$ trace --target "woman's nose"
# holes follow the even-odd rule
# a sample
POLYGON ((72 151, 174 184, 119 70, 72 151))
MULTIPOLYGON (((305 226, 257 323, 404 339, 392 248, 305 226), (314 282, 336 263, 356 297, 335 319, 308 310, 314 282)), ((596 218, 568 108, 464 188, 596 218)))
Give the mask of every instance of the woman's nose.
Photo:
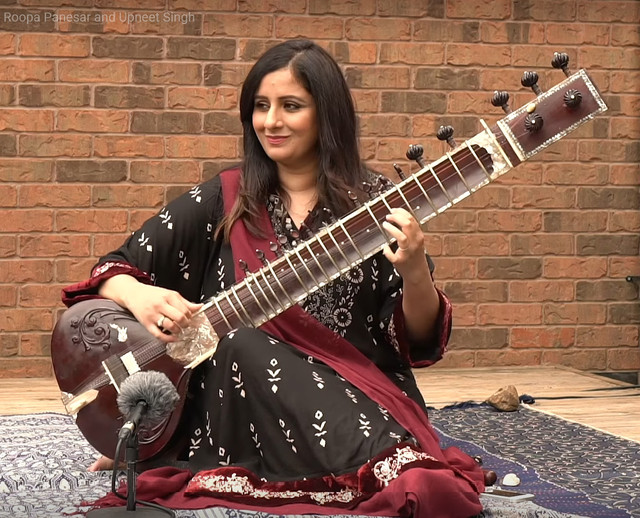
POLYGON ((279 111, 277 108, 272 106, 268 111, 265 120, 265 127, 276 127, 281 124, 281 121, 279 111))

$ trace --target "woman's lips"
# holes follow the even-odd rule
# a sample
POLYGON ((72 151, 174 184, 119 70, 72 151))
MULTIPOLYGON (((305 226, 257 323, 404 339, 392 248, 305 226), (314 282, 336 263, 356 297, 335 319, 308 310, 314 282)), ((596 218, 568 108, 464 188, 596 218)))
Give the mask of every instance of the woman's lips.
POLYGON ((286 136, 266 136, 266 140, 272 145, 278 145, 283 143, 287 138, 286 136))

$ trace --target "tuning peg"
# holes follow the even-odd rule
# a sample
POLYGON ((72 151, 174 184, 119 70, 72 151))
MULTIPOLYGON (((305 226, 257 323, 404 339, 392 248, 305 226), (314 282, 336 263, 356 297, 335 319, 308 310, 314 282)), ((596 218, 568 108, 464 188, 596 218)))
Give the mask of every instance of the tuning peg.
POLYGON ((511 109, 508 104, 509 96, 508 92, 504 91, 495 91, 490 103, 494 106, 502 108, 504 112, 508 114, 511 113, 511 109))
POLYGON ((282 251, 278 243, 274 242, 270 242, 269 247, 271 252, 275 254, 278 258, 279 257, 282 255, 282 251))
POLYGON ((521 80, 521 84, 526 87, 530 87, 536 95, 540 95, 542 92, 537 83, 539 78, 538 74, 534 71, 526 71, 523 75, 521 80))
POLYGON ((403 172, 401 168, 395 163, 393 165, 394 169, 399 177, 402 181, 406 179, 406 177, 403 172))
POLYGON ((425 163, 422 157, 424 150, 422 145, 414 144, 416 145, 410 145, 406 153, 407 158, 411 160, 415 160, 421 168, 425 168, 425 163))
POLYGON ((356 194, 354 192, 350 191, 347 192, 349 193, 347 193, 350 200, 351 200, 355 207, 359 207, 361 205, 356 194))
POLYGON ((555 52, 553 58, 551 62, 552 66, 557 69, 561 69, 568 78, 571 74, 568 68, 569 58, 568 54, 564 53, 555 52))
POLYGON ((543 117, 536 113, 530 113, 525 117, 524 124, 525 129, 529 132, 534 133, 540 130, 544 123, 543 117))
POLYGON ((262 264, 266 266, 268 264, 268 260, 266 258, 264 251, 257 248, 255 252, 257 256, 262 263, 262 264))
POLYGON ((242 259, 241 258, 238 262, 240 269, 246 274, 250 273, 249 272, 249 268, 246 262, 242 259))
POLYGON ((453 139, 454 129, 452 126, 440 126, 437 132, 437 138, 442 141, 446 141, 451 148, 455 148, 457 145, 455 140, 453 139))
POLYGON ((582 100, 582 95, 579 91, 574 89, 570 89, 564 94, 563 99, 566 106, 571 109, 577 108, 581 104, 582 100))

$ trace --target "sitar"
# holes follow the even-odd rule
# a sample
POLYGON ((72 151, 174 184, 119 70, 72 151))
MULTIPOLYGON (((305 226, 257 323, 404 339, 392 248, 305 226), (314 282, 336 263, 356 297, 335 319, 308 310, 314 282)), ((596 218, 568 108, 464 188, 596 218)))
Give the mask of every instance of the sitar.
POLYGON ((301 301, 311 293, 345 273, 393 241, 381 224, 390 209, 400 207, 412 213, 422 225, 549 146, 608 108, 584 69, 572 74, 567 69, 568 56, 556 53, 552 64, 568 77, 544 93, 537 85, 537 73, 526 72, 521 84, 532 87, 536 98, 513 112, 508 106, 508 94, 496 91, 492 103, 503 108, 507 115, 491 127, 481 120, 482 131, 460 145, 454 145, 450 134, 445 136, 453 147, 440 158, 401 180, 290 250, 284 251, 255 271, 245 271, 245 278, 208 300, 178 341, 167 344, 154 337, 126 310, 109 300, 98 299, 79 302, 65 311, 54 328, 51 345, 53 367, 67 413, 76 416, 76 424, 91 445, 104 455, 113 457, 119 429, 123 421, 115 401, 123 381, 140 370, 157 370, 166 374, 182 396, 177 407, 163 422, 152 428, 141 428, 138 433, 140 461, 153 461, 164 454, 179 426, 192 369, 214 354, 220 338, 233 329, 243 326, 258 327, 301 301))

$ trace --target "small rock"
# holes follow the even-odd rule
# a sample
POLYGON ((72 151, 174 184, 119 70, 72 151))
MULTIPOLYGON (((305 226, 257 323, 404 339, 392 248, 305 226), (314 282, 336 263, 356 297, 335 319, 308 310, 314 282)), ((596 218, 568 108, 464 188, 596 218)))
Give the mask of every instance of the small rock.
POLYGON ((500 389, 485 401, 495 408, 502 411, 514 411, 518 409, 520 402, 517 390, 513 384, 500 389))
POLYGON ((508 474, 504 476, 502 481, 502 485, 510 487, 514 487, 519 485, 521 481, 517 475, 513 473, 508 473, 508 474))

